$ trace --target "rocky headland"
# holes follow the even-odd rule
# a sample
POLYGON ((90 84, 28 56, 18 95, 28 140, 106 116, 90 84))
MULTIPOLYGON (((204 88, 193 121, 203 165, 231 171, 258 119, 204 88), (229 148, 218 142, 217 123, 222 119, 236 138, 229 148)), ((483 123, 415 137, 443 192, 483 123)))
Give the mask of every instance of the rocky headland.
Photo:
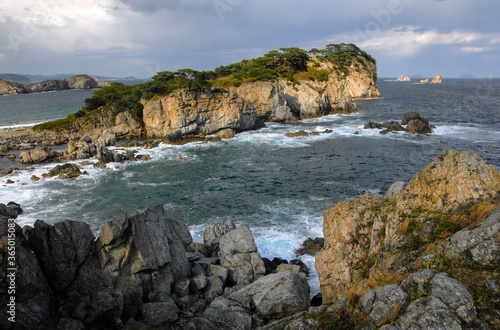
POLYGON ((82 74, 73 77, 68 80, 62 79, 47 80, 31 84, 25 86, 21 83, 9 82, 0 79, 0 95, 9 94, 15 94, 34 93, 54 91, 61 91, 71 89, 91 89, 99 87, 97 82, 90 76, 82 74))
POLYGON ((308 271, 300 262, 262 259, 248 226, 236 226, 230 219, 216 223, 205 230, 202 242, 194 242, 186 226, 178 221, 169 219, 161 205, 133 214, 118 212, 111 221, 104 223, 96 238, 87 223, 70 220, 54 224, 39 220, 32 226, 21 228, 12 220, 23 211, 17 203, 0 204, 0 286, 3 309, 7 304, 7 269, 9 240, 16 243, 16 324, 1 318, 2 328, 34 328, 39 326, 63 329, 109 328, 165 326, 171 329, 324 329, 363 328, 397 329, 418 328, 469 329, 473 328, 494 329, 499 327, 500 210, 499 206, 500 174, 488 162, 471 152, 447 151, 416 175, 409 183, 396 182, 383 197, 368 193, 355 199, 342 201, 324 212, 323 239, 309 239, 298 252, 316 254, 316 265, 319 275, 322 297, 310 300, 310 290, 306 280, 308 271))

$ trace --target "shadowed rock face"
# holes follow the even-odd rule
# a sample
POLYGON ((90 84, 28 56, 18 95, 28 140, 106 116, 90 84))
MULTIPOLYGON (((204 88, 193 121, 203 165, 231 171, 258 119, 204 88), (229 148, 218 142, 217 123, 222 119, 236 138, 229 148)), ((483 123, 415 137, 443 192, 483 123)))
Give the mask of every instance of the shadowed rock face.
MULTIPOLYGON (((341 201, 331 208, 324 211, 324 231, 325 246, 316 256, 316 269, 318 270, 324 302, 328 302, 347 294, 363 292, 369 288, 402 280, 414 267, 417 256, 411 253, 413 244, 431 236, 436 227, 436 215, 445 212, 452 212, 472 201, 483 199, 495 199, 500 189, 500 173, 491 165, 483 159, 471 152, 456 152, 445 150, 444 154, 422 170, 402 189, 396 194, 388 194, 389 200, 384 200, 373 196, 368 192, 363 196, 350 200, 341 201), (409 227, 422 230, 410 230, 409 227), (401 246, 406 246, 406 252, 401 246)), ((474 259, 481 263, 488 263, 498 259, 498 226, 495 220, 486 220, 473 229, 464 229, 448 239, 436 251, 443 255, 460 257, 469 248, 474 259)))
POLYGON ((68 83, 69 82, 64 79, 60 79, 56 80, 48 80, 32 84, 26 86, 26 91, 30 93, 42 92, 55 91, 60 91, 69 89, 70 87, 68 83))

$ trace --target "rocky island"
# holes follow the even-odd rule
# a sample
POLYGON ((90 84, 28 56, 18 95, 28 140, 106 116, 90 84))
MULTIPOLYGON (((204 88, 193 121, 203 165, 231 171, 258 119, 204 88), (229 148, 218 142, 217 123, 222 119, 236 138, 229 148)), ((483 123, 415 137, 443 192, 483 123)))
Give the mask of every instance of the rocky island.
POLYGON ((100 87, 98 83, 91 77, 84 74, 73 76, 70 80, 63 79, 47 80, 31 84, 24 86, 22 83, 10 82, 0 79, 0 95, 9 94, 15 94, 34 93, 54 91, 61 91, 71 89, 91 89, 100 87))
POLYGON ((471 152, 446 151, 408 183, 395 183, 383 198, 369 193, 352 200, 345 200, 324 211, 324 246, 316 255, 316 265, 320 278, 322 297, 311 304, 306 276, 308 270, 299 264, 261 259, 250 229, 245 226, 236 227, 232 221, 224 220, 205 229, 203 242, 194 242, 185 224, 168 218, 162 204, 134 214, 119 213, 102 226, 96 239, 87 223, 70 220, 50 225, 40 219, 31 227, 20 228, 13 220, 22 211, 16 203, 0 204, 0 284, 3 310, 7 305, 8 246, 16 242, 16 324, 1 318, 1 328, 56 327, 60 329, 113 328, 162 325, 174 329, 308 329, 377 327, 383 329, 407 329, 410 325, 424 329, 438 327, 449 329, 474 328, 497 328, 500 323, 499 316, 500 211, 499 205, 500 173, 484 160, 471 152))

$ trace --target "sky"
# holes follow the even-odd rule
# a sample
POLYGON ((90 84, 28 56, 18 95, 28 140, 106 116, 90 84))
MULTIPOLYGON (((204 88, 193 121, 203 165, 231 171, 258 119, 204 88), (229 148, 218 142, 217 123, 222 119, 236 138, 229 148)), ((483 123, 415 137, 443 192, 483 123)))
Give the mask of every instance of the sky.
POLYGON ((160 71, 173 71, 184 68, 199 70, 212 70, 219 66, 257 57, 280 47, 321 48, 330 43, 354 43, 377 59, 379 77, 418 76, 431 78, 440 73, 444 78, 468 75, 480 78, 500 77, 500 25, 497 20, 500 13, 500 1, 496 0, 276 0, 22 0, 0 0, 0 73, 33 74, 85 73, 100 76, 148 78, 160 71))

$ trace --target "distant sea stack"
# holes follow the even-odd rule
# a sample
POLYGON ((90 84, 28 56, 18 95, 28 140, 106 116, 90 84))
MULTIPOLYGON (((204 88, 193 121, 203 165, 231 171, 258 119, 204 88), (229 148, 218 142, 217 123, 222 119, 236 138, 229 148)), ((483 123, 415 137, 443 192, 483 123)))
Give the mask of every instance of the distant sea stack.
POLYGON ((431 82, 431 84, 441 84, 442 82, 442 77, 441 75, 437 75, 431 82))
POLYGON ((411 78, 403 75, 399 76, 401 77, 398 77, 397 81, 407 82, 411 81, 411 78))

